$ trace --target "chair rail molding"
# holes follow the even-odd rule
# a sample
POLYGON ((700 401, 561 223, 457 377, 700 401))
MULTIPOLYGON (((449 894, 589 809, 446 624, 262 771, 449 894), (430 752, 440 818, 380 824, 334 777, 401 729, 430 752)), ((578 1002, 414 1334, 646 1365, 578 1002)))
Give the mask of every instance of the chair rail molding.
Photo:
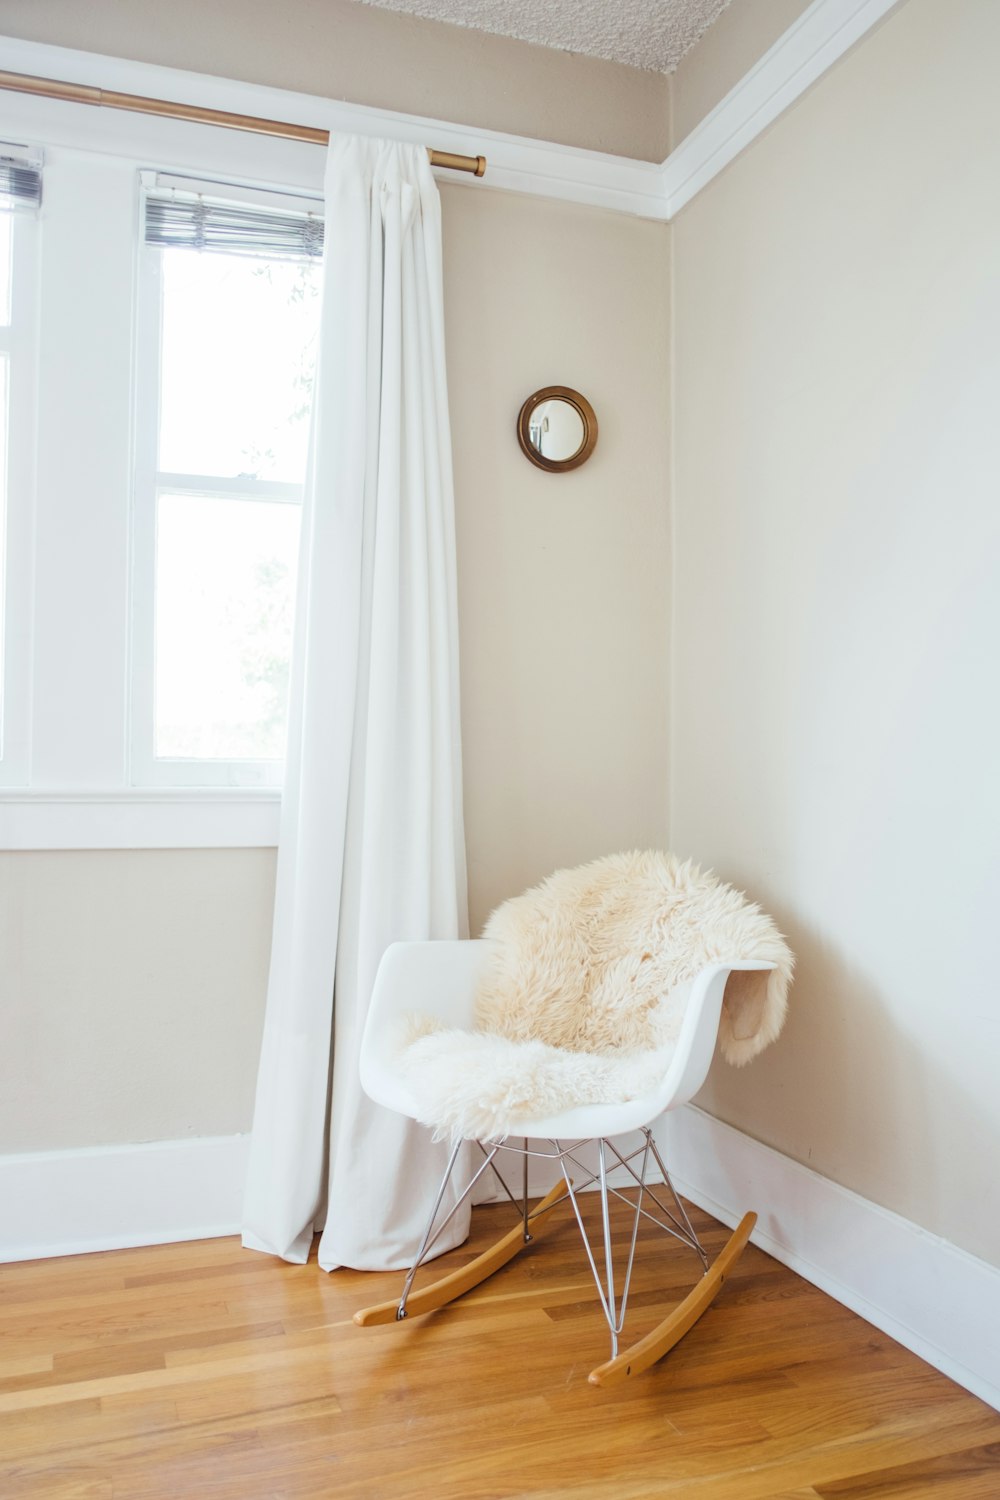
MULTIPOLYGON (((816 0, 664 162, 659 164, 454 123, 20 39, 0 36, 0 69, 313 126, 344 134, 378 135, 468 155, 485 154, 489 165, 482 180, 446 173, 444 179, 474 191, 504 190, 609 209, 649 219, 668 221, 902 0, 816 0)), ((118 112, 8 92, 3 94, 5 133, 114 154, 122 133, 118 112)), ((223 133, 214 127, 131 115, 127 135, 131 151, 144 150, 175 167, 197 168, 207 142, 223 133)), ((283 163, 282 181, 292 175, 302 187, 320 188, 324 148, 271 138, 245 137, 254 147, 243 151, 248 175, 264 181, 271 161, 283 163)))

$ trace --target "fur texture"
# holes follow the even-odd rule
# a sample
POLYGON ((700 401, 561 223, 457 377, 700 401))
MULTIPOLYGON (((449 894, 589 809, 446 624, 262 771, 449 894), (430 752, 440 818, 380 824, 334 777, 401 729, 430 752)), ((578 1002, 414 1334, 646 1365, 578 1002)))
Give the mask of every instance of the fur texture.
POLYGON ((476 1031, 443 1031, 415 1016, 400 1043, 400 1065, 420 1105, 420 1118, 440 1131, 482 1139, 504 1132, 508 1120, 550 1114, 581 1104, 622 1102, 653 1089, 669 1062, 682 1022, 691 979, 714 960, 759 959, 777 964, 774 971, 731 977, 718 1035, 723 1056, 737 1066, 745 1064, 778 1036, 784 1021, 794 958, 772 921, 738 891, 672 855, 649 851, 613 856, 554 874, 540 885, 498 907, 483 933, 492 942, 489 969, 476 1000, 476 1031))

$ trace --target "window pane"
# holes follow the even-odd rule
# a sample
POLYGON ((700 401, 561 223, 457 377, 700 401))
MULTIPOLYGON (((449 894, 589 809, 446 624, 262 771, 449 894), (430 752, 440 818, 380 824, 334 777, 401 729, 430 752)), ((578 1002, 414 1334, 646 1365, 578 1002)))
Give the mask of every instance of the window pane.
POLYGON ((0 325, 9 326, 11 319, 12 242, 13 215, 9 212, 0 212, 0 325))
POLYGON ((281 759, 284 747, 300 513, 298 505, 163 493, 158 497, 156 579, 155 753, 157 757, 211 759, 281 759))
POLYGON ((319 303, 319 269, 316 262, 279 262, 179 249, 162 251, 162 371, 159 470, 167 472, 230 477, 243 476, 297 483, 304 480, 319 303))
POLYGON ((5 721, 4 686, 6 676, 5 661, 6 577, 7 489, 8 376, 8 356, 0 354, 0 758, 3 754, 5 721))

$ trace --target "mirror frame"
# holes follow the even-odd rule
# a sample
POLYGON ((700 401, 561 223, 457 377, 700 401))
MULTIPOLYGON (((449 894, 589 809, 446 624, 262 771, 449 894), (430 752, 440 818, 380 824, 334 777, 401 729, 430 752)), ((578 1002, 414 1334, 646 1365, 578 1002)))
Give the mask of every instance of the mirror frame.
POLYGON ((520 410, 517 421, 517 435, 519 444, 525 456, 538 467, 549 472, 564 472, 580 466, 591 456, 597 441, 598 425, 595 413, 589 401, 577 391, 565 386, 549 386, 536 391, 526 399, 520 410), (557 460, 546 458, 531 445, 529 434, 529 425, 531 416, 537 407, 546 401, 558 398, 575 408, 583 423, 584 435, 580 448, 567 459, 557 460))

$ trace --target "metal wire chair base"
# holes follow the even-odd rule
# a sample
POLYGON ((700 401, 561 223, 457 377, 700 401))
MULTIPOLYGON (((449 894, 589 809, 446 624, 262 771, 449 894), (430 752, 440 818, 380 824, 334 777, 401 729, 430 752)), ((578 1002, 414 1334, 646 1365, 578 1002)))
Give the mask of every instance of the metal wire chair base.
POLYGON ((437 1223, 441 1207, 463 1143, 458 1141, 451 1155, 414 1262, 408 1272, 395 1313, 396 1320, 406 1319, 408 1301, 416 1274, 454 1216, 486 1172, 491 1171, 520 1218, 522 1244, 530 1244, 539 1217, 568 1196, 596 1286, 600 1305, 610 1332, 612 1359, 617 1355, 630 1292, 640 1220, 644 1218, 695 1251, 707 1273, 710 1263, 673 1184, 648 1126, 642 1128, 643 1143, 624 1156, 611 1139, 597 1139, 598 1166, 595 1172, 580 1161, 578 1154, 587 1141, 575 1141, 568 1145, 551 1139, 549 1150, 529 1149, 526 1138, 518 1146, 507 1137, 478 1144, 484 1160, 447 1214, 437 1223), (559 1165, 566 1192, 531 1210, 528 1199, 528 1164, 533 1157, 551 1160, 559 1165), (628 1253, 623 1276, 616 1277, 610 1222, 610 1198, 615 1197, 628 1204, 633 1213, 628 1253), (582 1216, 579 1194, 596 1182, 600 1191, 602 1255, 596 1254, 582 1216), (521 1194, 515 1196, 496 1161, 501 1152, 522 1156, 521 1194), (626 1171, 639 1191, 634 1200, 609 1183, 609 1173, 619 1167, 626 1171), (647 1180, 651 1159, 658 1168, 673 1207, 669 1208, 647 1180), (638 1171, 632 1164, 638 1156, 642 1158, 638 1171), (576 1181, 569 1173, 575 1168, 579 1175, 576 1181))

